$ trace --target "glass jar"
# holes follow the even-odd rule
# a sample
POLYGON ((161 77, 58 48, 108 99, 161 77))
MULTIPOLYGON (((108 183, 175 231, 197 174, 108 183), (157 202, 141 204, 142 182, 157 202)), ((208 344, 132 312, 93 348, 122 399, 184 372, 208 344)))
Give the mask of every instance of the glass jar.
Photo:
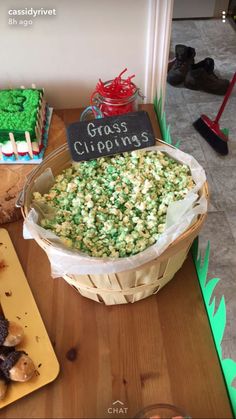
POLYGON ((190 417, 179 408, 175 406, 168 404, 155 404, 146 407, 135 415, 134 419, 142 419, 146 418, 151 419, 164 419, 162 418, 169 419, 191 419, 190 417))
MULTIPOLYGON (((137 88, 135 84, 131 83, 133 87, 133 94, 127 97, 115 98, 105 97, 101 95, 101 94, 97 92, 93 99, 94 104, 100 109, 104 117, 109 116, 118 115, 130 112, 134 112, 138 110, 138 101, 139 97, 143 99, 145 97, 141 93, 139 88, 137 88)), ((114 80, 110 80, 106 82, 105 81, 104 86, 106 87, 110 85, 114 80)))

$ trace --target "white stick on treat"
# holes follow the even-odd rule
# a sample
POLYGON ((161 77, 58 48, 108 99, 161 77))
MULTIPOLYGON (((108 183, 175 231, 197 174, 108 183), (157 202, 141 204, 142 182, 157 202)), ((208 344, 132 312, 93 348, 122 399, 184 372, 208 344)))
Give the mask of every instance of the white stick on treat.
POLYGON ((34 83, 31 84, 32 89, 36 89, 36 84, 34 83))
POLYGON ((32 148, 33 152, 38 153, 39 153, 39 146, 37 142, 32 142, 32 148))
POLYGON ((44 120, 46 106, 46 102, 45 104, 43 104, 41 109, 40 111, 41 115, 41 119, 42 117, 44 120))
POLYGON ((43 100, 38 112, 38 118, 42 119, 40 118, 44 117, 46 106, 46 102, 43 100))
POLYGON ((10 131, 9 136, 13 150, 13 152, 15 156, 16 160, 17 159, 19 158, 18 154, 17 147, 13 133, 12 134, 10 131))
POLYGON ((3 160, 2 147, 0 144, 0 160, 3 160))
POLYGON ((38 134, 38 141, 40 147, 42 140, 42 132, 39 125, 38 121, 37 120, 36 127, 38 134))
POLYGON ((31 159, 33 159, 33 154, 32 145, 31 141, 30 134, 27 130, 25 133, 25 136, 28 147, 28 151, 31 159))
POLYGON ((36 124, 35 131, 35 136, 38 142, 40 141, 40 133, 37 127, 37 126, 36 124))
POLYGON ((42 120, 40 118, 38 121, 38 124, 40 132, 42 132, 43 124, 42 120))
POLYGON ((40 129, 39 125, 37 125, 38 136, 38 140, 39 146, 41 144, 42 138, 42 133, 40 129))
POLYGON ((44 97, 44 95, 42 99, 42 105, 44 109, 46 106, 46 101, 44 97))

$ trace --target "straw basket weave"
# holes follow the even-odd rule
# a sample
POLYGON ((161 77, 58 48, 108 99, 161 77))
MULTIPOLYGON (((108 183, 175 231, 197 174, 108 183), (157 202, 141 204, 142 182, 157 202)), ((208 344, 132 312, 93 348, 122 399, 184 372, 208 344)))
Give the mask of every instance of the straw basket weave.
MULTIPOLYGON (((130 270, 117 273, 93 275, 65 275, 64 279, 72 286, 84 296, 98 302, 102 302, 109 305, 128 303, 132 303, 157 293, 161 288, 169 282, 180 268, 185 260, 194 239, 198 234, 207 214, 199 215, 195 222, 158 257, 154 260, 143 265, 139 268, 135 270, 130 270)), ((33 171, 27 181, 22 194, 22 212, 25 219, 30 209, 34 184, 35 180, 43 173, 46 168, 51 168, 53 175, 58 174, 71 165, 71 159, 67 145, 65 144, 49 155, 40 166, 33 171)), ((43 239, 38 239, 38 244, 47 252, 50 246, 55 246, 50 241, 43 239)), ((204 195, 208 200, 208 187, 206 182, 200 191, 200 195, 204 195)), ((60 249, 62 258, 64 252, 60 249)))

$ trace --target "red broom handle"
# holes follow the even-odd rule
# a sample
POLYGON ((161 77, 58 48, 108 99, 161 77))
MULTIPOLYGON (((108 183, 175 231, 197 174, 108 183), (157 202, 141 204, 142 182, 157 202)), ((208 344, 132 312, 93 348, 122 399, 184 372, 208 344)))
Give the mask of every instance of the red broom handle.
POLYGON ((234 75, 230 83, 226 93, 224 99, 220 108, 214 121, 214 123, 218 123, 221 116, 225 108, 226 104, 233 89, 234 85, 236 81, 236 73, 234 73, 234 75))

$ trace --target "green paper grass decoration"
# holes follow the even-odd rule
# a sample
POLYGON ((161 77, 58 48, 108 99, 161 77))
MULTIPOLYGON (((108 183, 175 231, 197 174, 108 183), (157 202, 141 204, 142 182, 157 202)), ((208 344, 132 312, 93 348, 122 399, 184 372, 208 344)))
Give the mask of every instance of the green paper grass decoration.
POLYGON ((173 145, 177 148, 179 148, 180 142, 180 140, 179 140, 174 144, 173 144, 170 132, 170 125, 167 125, 166 120, 166 114, 162 109, 163 105, 162 100, 162 94, 158 100, 157 97, 155 97, 154 102, 154 108, 157 118, 159 122, 160 129, 162 136, 163 141, 164 141, 168 144, 173 145))
POLYGON ((236 417, 236 389, 231 385, 236 377, 236 362, 231 359, 223 359, 221 345, 226 325, 226 308, 224 295, 221 299, 217 309, 215 306, 215 297, 213 297, 213 293, 216 286, 220 279, 218 278, 213 278, 206 283, 209 263, 210 249, 210 244, 208 243, 205 254, 203 258, 203 263, 201 260, 202 258, 200 254, 198 257, 198 237, 194 242, 192 248, 192 253, 194 262, 206 309, 211 327, 214 340, 217 351, 223 372, 232 408, 234 413, 234 417, 236 417), (212 297, 212 302, 210 302, 212 297))

